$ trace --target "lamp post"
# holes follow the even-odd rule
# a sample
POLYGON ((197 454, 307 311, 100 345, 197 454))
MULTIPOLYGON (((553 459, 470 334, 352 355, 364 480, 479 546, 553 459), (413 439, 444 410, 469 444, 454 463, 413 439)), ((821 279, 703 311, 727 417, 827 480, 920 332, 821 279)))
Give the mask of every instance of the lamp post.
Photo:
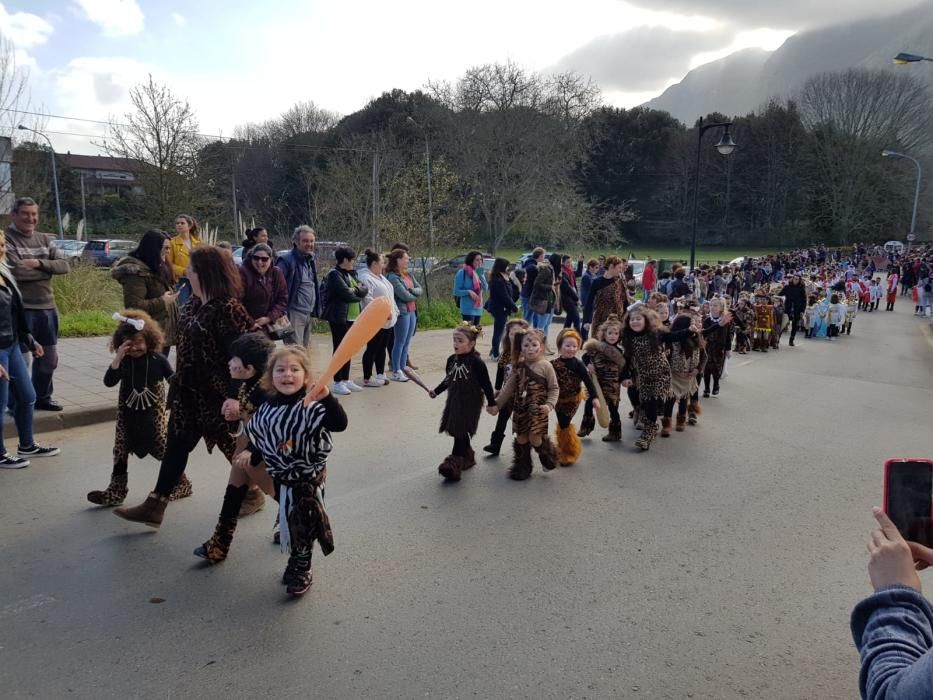
POLYGON ((60 205, 60 201, 58 183, 55 154, 54 147, 48 137, 43 133, 20 124, 17 129, 29 131, 45 139, 51 150, 51 158, 53 185, 59 234, 59 239, 64 239, 64 235, 60 205))
POLYGON ((423 132, 425 141, 426 167, 427 180, 428 200, 429 236, 429 253, 433 258, 435 242, 434 237, 433 214, 432 186, 430 152, 428 133, 423 127, 410 116, 406 119, 423 132))
POLYGON ((696 164, 696 180, 695 184, 690 261, 691 276, 693 274, 695 266, 697 235, 699 190, 701 158, 701 148, 703 136, 707 130, 715 128, 724 128, 720 140, 715 147, 722 156, 729 156, 737 147, 730 133, 731 122, 704 124, 701 116, 698 125, 698 130, 696 164))
POLYGON ((915 195, 910 230, 911 235, 908 239, 908 252, 911 246, 911 239, 915 235, 916 221, 920 191, 922 175, 922 168, 920 162, 916 159, 908 155, 886 149, 881 152, 882 157, 904 158, 913 162, 917 169, 917 178, 915 190, 915 195))
POLYGON ((896 55, 893 59, 894 64, 899 65, 904 65, 909 63, 922 62, 924 61, 933 62, 933 58, 930 58, 920 55, 901 52, 896 55))

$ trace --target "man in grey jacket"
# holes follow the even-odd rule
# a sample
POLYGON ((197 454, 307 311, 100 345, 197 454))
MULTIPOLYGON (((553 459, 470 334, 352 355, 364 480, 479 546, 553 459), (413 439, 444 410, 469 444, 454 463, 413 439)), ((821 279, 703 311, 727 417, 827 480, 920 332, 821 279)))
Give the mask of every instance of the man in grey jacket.
POLYGON ((15 200, 12 212, 12 223, 6 230, 7 259, 22 296, 27 325, 36 342, 44 348, 44 356, 33 360, 32 381, 36 394, 35 410, 61 411, 63 407, 52 399, 53 375, 58 363, 57 344, 59 328, 59 319, 51 284, 52 275, 69 273, 69 263, 54 245, 53 234, 38 232, 39 208, 36 202, 27 196, 15 200))

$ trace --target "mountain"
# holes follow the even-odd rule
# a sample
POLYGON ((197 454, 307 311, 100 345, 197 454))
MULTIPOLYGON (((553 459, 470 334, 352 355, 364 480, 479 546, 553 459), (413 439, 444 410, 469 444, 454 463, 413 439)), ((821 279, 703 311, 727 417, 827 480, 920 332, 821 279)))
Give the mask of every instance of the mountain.
POLYGON ((679 83, 671 86, 659 96, 646 103, 647 107, 664 110, 688 124, 693 124, 697 117, 715 112, 736 116, 752 112, 772 97, 790 96, 810 77, 819 73, 858 67, 891 70, 909 70, 933 84, 933 65, 926 63, 903 67, 893 66, 892 57, 902 51, 933 56, 933 0, 898 14, 796 33, 774 52, 755 49, 743 50, 690 71, 679 83))

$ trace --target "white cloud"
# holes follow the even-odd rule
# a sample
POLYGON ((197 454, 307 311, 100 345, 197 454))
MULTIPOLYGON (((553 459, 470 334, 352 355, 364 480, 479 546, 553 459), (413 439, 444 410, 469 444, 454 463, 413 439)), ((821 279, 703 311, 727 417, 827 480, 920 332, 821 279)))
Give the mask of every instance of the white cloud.
POLYGON ((74 0, 90 21, 98 25, 106 36, 123 36, 137 34, 144 28, 144 15, 136 0, 74 0))
POLYGON ((187 18, 184 16, 176 12, 172 12, 171 16, 176 25, 180 27, 183 27, 187 25, 187 18))
POLYGON ((0 3, 0 32, 19 49, 29 49, 46 43, 53 30, 53 26, 45 19, 37 15, 26 12, 8 12, 4 5, 0 3))

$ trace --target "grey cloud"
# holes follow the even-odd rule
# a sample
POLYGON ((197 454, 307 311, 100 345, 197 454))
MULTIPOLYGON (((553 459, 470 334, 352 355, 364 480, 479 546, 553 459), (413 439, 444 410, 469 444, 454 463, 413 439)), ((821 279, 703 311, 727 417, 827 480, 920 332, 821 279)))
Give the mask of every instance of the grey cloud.
POLYGON ((649 0, 624 0, 629 4, 656 11, 667 11, 690 16, 699 15, 716 19, 728 24, 744 28, 767 28, 796 30, 846 22, 867 17, 891 15, 922 4, 928 0, 888 0, 882 3, 877 0, 649 0))
POLYGON ((692 57, 701 52, 723 48, 731 43, 732 33, 727 31, 695 32, 677 31, 661 27, 636 27, 622 33, 598 37, 559 60, 557 68, 563 70, 569 69, 592 77, 601 88, 630 92, 653 90, 670 78, 681 78, 689 69, 692 57))

